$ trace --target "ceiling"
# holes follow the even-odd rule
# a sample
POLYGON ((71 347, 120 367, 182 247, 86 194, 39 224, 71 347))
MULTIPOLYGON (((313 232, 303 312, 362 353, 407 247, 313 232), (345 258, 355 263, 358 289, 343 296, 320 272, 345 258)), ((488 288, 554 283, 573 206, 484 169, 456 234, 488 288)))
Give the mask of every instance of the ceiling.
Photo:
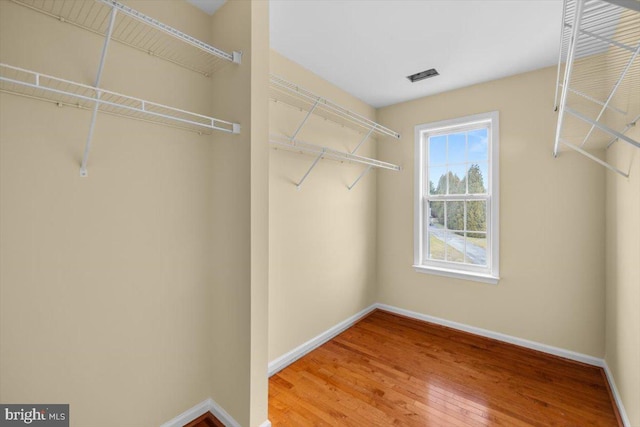
POLYGON ((217 9, 219 9, 227 0, 187 0, 187 2, 197 7, 202 10, 209 15, 213 15, 217 9))
MULTIPOLYGON (((374 107, 381 107, 557 64, 563 0, 307 0, 270 0, 270 42, 273 49, 374 107), (406 76, 435 67, 441 75, 414 83, 408 80, 406 76)), ((188 0, 192 3, 217 0, 188 0)))

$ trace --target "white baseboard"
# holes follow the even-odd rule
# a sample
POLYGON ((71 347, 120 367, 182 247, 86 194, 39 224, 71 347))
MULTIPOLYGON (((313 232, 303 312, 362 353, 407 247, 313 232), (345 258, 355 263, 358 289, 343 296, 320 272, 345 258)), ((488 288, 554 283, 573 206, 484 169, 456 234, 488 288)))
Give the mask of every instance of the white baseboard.
POLYGON ((374 304, 359 312, 315 337, 274 360, 268 364, 268 375, 271 376, 288 366, 303 356, 330 340, 358 322, 361 319, 377 308, 377 304, 374 304))
POLYGON ((270 421, 268 420, 266 420, 266 421, 262 423, 259 427, 271 427, 272 425, 270 421))
POLYGON ((227 412, 218 404, 212 399, 208 399, 210 403, 209 409, 211 413, 227 427, 241 427, 240 423, 239 423, 227 412))
POLYGON ((624 427, 631 427, 630 421, 626 413, 622 400, 615 383, 614 377, 607 364, 606 360, 602 360, 602 368, 603 368, 610 386, 614 399, 619 411, 620 416, 622 420, 624 427))
POLYGON ((212 399, 208 399, 191 408, 181 414, 170 420, 161 425, 160 427, 182 427, 189 422, 204 414, 209 411, 210 406, 213 402, 212 399))
POLYGON ((458 330, 489 338, 554 355, 576 361, 596 366, 602 366, 603 360, 599 358, 568 350, 536 342, 492 331, 444 319, 407 310, 384 304, 377 303, 376 307, 382 310, 408 317, 452 328, 458 330))
POLYGON ((477 335, 490 338, 561 357, 568 359, 603 368, 623 423, 624 427, 630 427, 631 425, 625 410, 619 393, 615 384, 614 378, 605 360, 603 359, 568 350, 520 338, 500 333, 455 322, 407 310, 384 304, 376 303, 376 308, 411 318, 445 326, 477 335))
POLYGON ((411 318, 445 326, 462 331, 531 349, 587 364, 600 367, 604 370, 621 417, 624 427, 630 427, 630 422, 627 416, 619 393, 616 387, 613 376, 605 360, 603 359, 561 348, 500 333, 412 311, 380 303, 376 303, 333 327, 273 361, 269 363, 268 368, 269 377, 273 375, 321 345, 328 341, 353 325, 359 320, 374 310, 379 309, 411 318))
MULTIPOLYGON (((241 427, 239 423, 219 405, 210 398, 191 408, 167 422, 161 425, 160 427, 181 427, 209 411, 227 427, 241 427)), ((269 427, 272 425, 268 420, 259 427, 269 427)))

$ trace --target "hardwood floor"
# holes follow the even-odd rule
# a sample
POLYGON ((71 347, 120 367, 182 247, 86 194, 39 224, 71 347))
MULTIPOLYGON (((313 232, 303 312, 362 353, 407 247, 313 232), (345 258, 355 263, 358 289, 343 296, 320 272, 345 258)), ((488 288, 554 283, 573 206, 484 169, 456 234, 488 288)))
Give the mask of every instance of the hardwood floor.
POLYGON ((220 421, 210 412, 206 412, 206 413, 194 420, 184 426, 185 427, 225 427, 225 425, 220 421))
POLYGON ((269 418, 274 426, 537 426, 622 426, 617 411, 612 404, 607 383, 602 369, 444 327, 403 317, 378 310, 349 329, 270 378, 269 383, 269 418))

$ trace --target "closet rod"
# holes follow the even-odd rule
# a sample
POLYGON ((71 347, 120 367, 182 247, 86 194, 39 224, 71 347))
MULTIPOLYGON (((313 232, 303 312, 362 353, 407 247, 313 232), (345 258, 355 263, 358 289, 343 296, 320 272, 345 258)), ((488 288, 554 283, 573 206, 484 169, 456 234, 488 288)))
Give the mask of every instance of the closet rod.
POLYGON ((290 141, 288 137, 276 135, 271 135, 269 141, 272 145, 289 149, 295 151, 316 155, 322 154, 322 158, 328 158, 343 162, 349 162, 372 166, 376 168, 398 171, 402 170, 400 166, 390 163, 362 156, 357 155, 327 147, 311 143, 298 140, 290 141))
MULTIPOLYGON (((329 114, 333 115, 337 119, 367 130, 377 134, 389 136, 399 140, 400 134, 340 105, 318 95, 277 75, 272 74, 270 78, 271 87, 289 97, 293 102, 297 101, 301 103, 306 107, 307 111, 313 110, 317 115, 329 114)), ((286 98, 282 102, 289 103, 286 98)))
POLYGON ((101 105, 100 111, 126 117, 165 124, 179 124, 185 126, 190 130, 199 131, 215 130, 230 133, 240 133, 240 125, 200 114, 133 97, 32 71, 2 63, 0 63, 0 80, 2 91, 39 99, 41 98, 62 104, 74 104, 81 108, 92 108, 95 102, 101 105), (96 98, 97 92, 101 92, 101 98, 96 98))
POLYGON ((400 166, 374 159, 361 156, 310 143, 297 140, 292 140, 285 136, 271 135, 269 143, 278 148, 285 148, 285 149, 315 156, 316 158, 300 180, 296 185, 298 191, 311 172, 317 165, 321 159, 325 158, 338 161, 366 165, 367 167, 357 178, 352 184, 347 186, 349 190, 353 189, 360 180, 374 168, 384 169, 398 171, 402 170, 400 166))

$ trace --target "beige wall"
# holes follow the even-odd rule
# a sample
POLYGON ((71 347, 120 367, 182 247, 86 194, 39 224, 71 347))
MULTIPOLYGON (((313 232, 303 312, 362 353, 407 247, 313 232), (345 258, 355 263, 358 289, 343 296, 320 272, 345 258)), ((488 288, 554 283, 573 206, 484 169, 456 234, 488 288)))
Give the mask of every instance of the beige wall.
POLYGON ((268 308, 269 228, 269 148, 267 143, 269 128, 268 112, 269 106, 268 96, 270 53, 269 32, 269 3, 265 1, 252 2, 251 19, 252 42, 251 73, 251 112, 252 116, 251 127, 251 251, 251 332, 252 342, 251 346, 250 409, 250 425, 261 425, 268 417, 268 308))
POLYGON ((268 107, 266 89, 268 70, 268 3, 231 0, 213 15, 213 40, 219 40, 218 46, 223 49, 243 51, 242 65, 236 68, 231 64, 218 72, 213 81, 213 111, 241 124, 241 135, 223 135, 215 141, 210 165, 213 172, 211 197, 214 205, 211 218, 213 228, 211 238, 215 243, 211 259, 215 291, 211 304, 213 315, 212 336, 214 347, 212 386, 212 397, 243 426, 256 426, 267 420, 267 355, 266 332, 267 325, 268 211, 268 152, 265 142, 268 132, 268 107))
MULTIPOLYGON (((299 181, 313 162, 313 157, 283 150, 271 150, 269 188, 270 193, 269 222, 270 243, 269 296, 269 360, 273 360, 298 346, 375 302, 376 226, 376 175, 384 172, 372 172, 350 191, 345 187, 354 181, 363 169, 360 165, 343 164, 328 160, 321 160, 298 192, 294 183, 299 181)), ((271 72, 370 118, 375 118, 376 110, 273 51, 271 58, 271 72)), ((335 148, 344 151, 353 149, 364 135, 313 115, 298 136, 301 140, 335 148)), ((270 132, 291 136, 306 114, 281 102, 270 102, 270 132)), ((358 153, 375 157, 375 143, 367 142, 358 153)))
MULTIPOLYGON (((607 255, 606 260, 606 361, 613 375, 627 414, 632 426, 640 425, 640 268, 640 197, 640 166, 637 153, 632 157, 633 150, 638 150, 618 141, 607 153, 607 160, 615 164, 626 166, 633 159, 632 168, 628 179, 607 171, 606 248, 607 255)), ((640 140, 640 130, 636 128, 629 133, 630 137, 640 140)))
POLYGON ((604 356, 604 168, 574 153, 564 153, 556 160, 551 155, 556 118, 552 108, 556 69, 548 68, 384 108, 378 111, 378 121, 400 132, 403 136, 399 144, 379 145, 379 157, 404 165, 402 173, 380 175, 378 182, 378 271, 379 301, 410 310, 598 357, 604 356), (413 270, 413 158, 415 125, 496 110, 500 112, 500 283, 491 285, 418 273, 413 270))
MULTIPOLYGON (((100 114, 89 160, 89 178, 79 178, 79 164, 89 124, 90 112, 0 93, 0 387, 0 402, 70 402, 71 426, 158 425, 211 396, 244 425, 257 425, 266 419, 266 377, 253 388, 250 379, 251 351, 256 352, 256 372, 261 362, 266 373, 266 342, 249 337, 266 335, 266 239, 266 231, 254 240, 249 239, 250 225, 268 222, 265 197, 248 197, 267 185, 253 187, 249 171, 253 166, 257 172, 252 180, 266 182, 267 151, 254 148, 253 132, 263 141, 267 125, 251 118, 268 114, 266 105, 251 109, 251 20, 260 21, 260 35, 266 31, 265 6, 231 1, 219 13, 233 15, 233 32, 217 34, 210 17, 182 1, 136 2, 128 4, 184 31, 229 50, 245 50, 243 66, 228 65, 211 79, 112 42, 102 82, 105 88, 242 123, 242 136, 206 135, 100 114), (227 253, 234 255, 228 266, 216 269, 227 253), (236 88, 233 94, 214 92, 221 86, 236 88), (250 417, 250 405, 257 408, 250 417)), ((92 85, 104 39, 7 1, 0 1, 0 61, 92 85)), ((268 66, 262 54, 261 71, 266 77, 268 66)))

